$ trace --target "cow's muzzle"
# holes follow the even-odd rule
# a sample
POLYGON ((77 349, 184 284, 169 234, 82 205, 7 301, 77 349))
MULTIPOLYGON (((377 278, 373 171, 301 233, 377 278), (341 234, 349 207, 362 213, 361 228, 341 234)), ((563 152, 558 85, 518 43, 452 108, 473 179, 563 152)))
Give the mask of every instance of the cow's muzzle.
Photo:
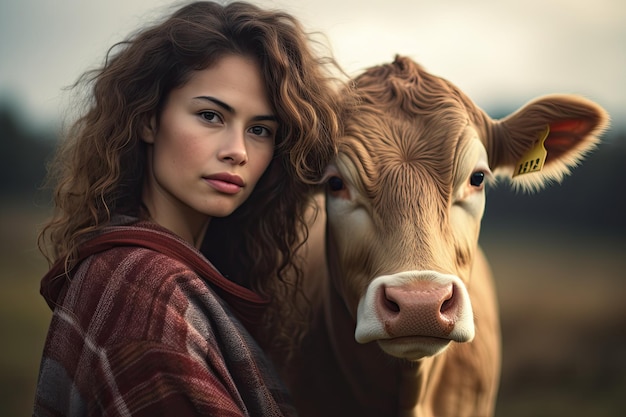
POLYGON ((391 355, 407 359, 418 359, 425 356, 432 356, 444 350, 451 341, 468 342, 474 338, 474 323, 472 309, 468 293, 464 283, 457 276, 430 271, 406 271, 400 273, 378 277, 371 282, 364 296, 360 299, 357 312, 357 324, 355 334, 356 342, 363 343, 377 341, 382 349, 391 355))

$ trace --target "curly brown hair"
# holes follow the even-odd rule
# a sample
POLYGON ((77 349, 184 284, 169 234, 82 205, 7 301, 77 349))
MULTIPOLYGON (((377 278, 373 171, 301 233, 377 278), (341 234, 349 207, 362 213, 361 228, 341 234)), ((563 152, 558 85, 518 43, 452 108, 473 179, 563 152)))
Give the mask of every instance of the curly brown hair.
MULTIPOLYGON (((110 49, 103 67, 84 74, 75 85, 89 87, 89 102, 83 115, 70 127, 50 167, 49 179, 55 186, 54 199, 55 211, 39 236, 40 249, 50 262, 64 259, 67 267, 71 268, 77 249, 87 236, 105 227, 114 215, 140 216, 142 187, 146 162, 145 144, 140 140, 143 128, 153 116, 158 117, 169 92, 185 84, 193 72, 208 68, 225 55, 238 54, 252 57, 259 63, 270 99, 279 123, 273 160, 247 201, 229 217, 211 221, 203 251, 227 276, 277 301, 297 292, 300 273, 295 259, 297 250, 307 233, 304 217, 312 188, 320 179, 324 168, 335 153, 335 138, 341 133, 339 92, 341 70, 330 56, 320 57, 315 53, 318 42, 306 32, 296 18, 284 12, 263 10, 251 4, 240 2, 223 5, 211 2, 195 2, 183 7, 161 22, 138 32, 110 49)), ((267 323, 270 327, 283 316, 278 310, 298 309, 295 303, 273 303, 276 307, 268 315, 267 323)), ((273 339, 290 338, 288 329, 273 339)))

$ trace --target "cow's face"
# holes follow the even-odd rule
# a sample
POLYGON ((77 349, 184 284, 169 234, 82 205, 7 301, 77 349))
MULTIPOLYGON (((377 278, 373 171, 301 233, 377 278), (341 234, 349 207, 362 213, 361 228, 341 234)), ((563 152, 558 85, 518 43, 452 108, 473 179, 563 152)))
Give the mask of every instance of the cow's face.
POLYGON ((450 83, 428 73, 407 58, 397 58, 394 63, 370 69, 355 80, 359 107, 345 116, 346 134, 339 143, 339 154, 326 171, 328 231, 328 257, 332 280, 356 321, 355 338, 358 343, 376 342, 386 353, 412 361, 441 352, 452 342, 469 342, 474 336, 473 312, 467 289, 485 204, 484 185, 493 175, 509 175, 526 169, 529 151, 535 151, 539 143, 548 151, 544 167, 515 179, 520 188, 539 188, 548 180, 560 180, 597 141, 596 135, 607 126, 607 114, 593 102, 574 96, 549 96, 528 104, 505 119, 493 121, 450 83))
POLYGON ((473 339, 474 329, 472 310, 466 286, 476 245, 485 204, 484 184, 491 177, 485 149, 476 131, 463 118, 457 123, 448 123, 446 128, 419 126, 419 121, 380 118, 376 120, 377 129, 366 129, 361 137, 344 137, 339 156, 326 172, 330 259, 333 264, 336 285, 357 322, 355 337, 359 343, 376 341, 386 353, 406 359, 416 359, 442 351, 451 341, 464 342, 473 339))

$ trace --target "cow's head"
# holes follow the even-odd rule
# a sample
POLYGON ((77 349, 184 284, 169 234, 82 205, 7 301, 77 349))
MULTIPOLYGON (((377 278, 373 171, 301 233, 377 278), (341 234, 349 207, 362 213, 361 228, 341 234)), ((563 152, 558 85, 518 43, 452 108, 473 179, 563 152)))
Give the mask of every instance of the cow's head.
POLYGON ((543 97, 501 120, 492 120, 452 84, 425 71, 409 59, 398 57, 393 63, 372 68, 355 79, 359 106, 346 116, 347 130, 340 143, 338 158, 326 171, 329 257, 333 280, 357 323, 355 337, 358 343, 376 342, 388 354, 413 361, 442 352, 452 341, 469 342, 474 336, 474 319, 467 289, 485 205, 485 184, 498 176, 508 176, 514 185, 526 189, 537 189, 550 180, 559 180, 598 142, 596 137, 606 126, 608 119, 603 109, 588 100, 568 95, 543 97), (529 152, 542 144, 547 151, 547 159, 529 152))

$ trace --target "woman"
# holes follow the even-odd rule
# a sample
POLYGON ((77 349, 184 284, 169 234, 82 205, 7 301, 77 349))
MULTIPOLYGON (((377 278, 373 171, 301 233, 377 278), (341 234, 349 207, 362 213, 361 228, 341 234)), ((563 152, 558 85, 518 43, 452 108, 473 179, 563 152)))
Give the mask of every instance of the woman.
POLYGON ((219 4, 201 1, 183 7, 163 22, 142 31, 112 49, 104 66, 82 78, 93 86, 88 110, 72 127, 56 156, 50 176, 56 182, 54 215, 40 235, 40 245, 54 265, 42 281, 41 293, 54 311, 43 355, 34 407, 35 416, 56 415, 293 415, 294 409, 252 335, 277 349, 294 337, 289 326, 272 327, 285 313, 299 318, 295 303, 271 303, 297 293, 295 251, 306 233, 304 217, 310 191, 335 151, 333 139, 340 130, 336 92, 326 64, 334 61, 317 58, 299 22, 286 13, 265 11, 247 3, 219 4), (281 304, 295 311, 278 311, 281 304))

